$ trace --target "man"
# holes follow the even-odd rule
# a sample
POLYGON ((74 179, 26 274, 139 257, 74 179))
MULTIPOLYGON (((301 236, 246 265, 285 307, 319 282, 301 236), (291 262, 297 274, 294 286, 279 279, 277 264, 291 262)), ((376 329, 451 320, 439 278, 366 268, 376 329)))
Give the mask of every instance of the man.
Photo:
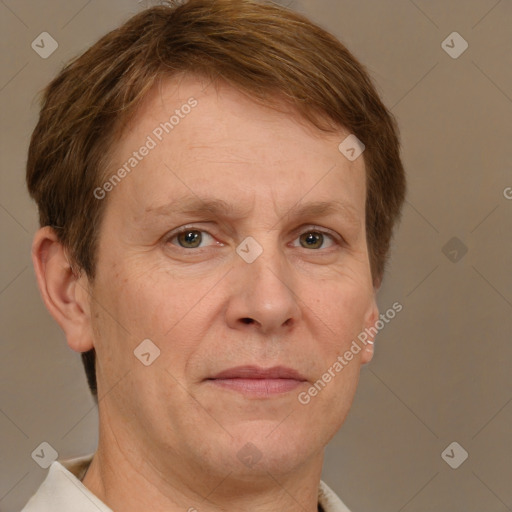
POLYGON ((27 186, 39 206, 41 227, 33 241, 33 262, 44 303, 65 333, 70 348, 82 353, 90 387, 99 404, 99 446, 94 456, 69 463, 53 462, 48 477, 24 510, 220 511, 233 510, 336 512, 349 510, 320 479, 325 446, 344 422, 353 398, 361 365, 372 360, 374 334, 361 338, 379 319, 375 296, 382 279, 393 227, 399 216, 406 189, 396 126, 359 62, 334 38, 299 15, 278 6, 247 0, 192 0, 183 4, 150 8, 107 35, 62 71, 46 89, 39 122, 32 137, 27 167, 27 186))

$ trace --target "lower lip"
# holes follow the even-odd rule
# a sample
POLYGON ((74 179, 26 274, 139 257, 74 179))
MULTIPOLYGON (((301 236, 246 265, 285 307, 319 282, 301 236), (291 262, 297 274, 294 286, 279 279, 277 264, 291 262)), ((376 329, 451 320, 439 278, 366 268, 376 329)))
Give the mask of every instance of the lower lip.
POLYGON ((293 379, 285 379, 281 378, 273 379, 258 379, 236 378, 229 379, 211 379, 210 382, 223 388, 237 391, 243 394, 258 397, 266 397, 290 392, 300 386, 305 381, 301 381, 293 379))

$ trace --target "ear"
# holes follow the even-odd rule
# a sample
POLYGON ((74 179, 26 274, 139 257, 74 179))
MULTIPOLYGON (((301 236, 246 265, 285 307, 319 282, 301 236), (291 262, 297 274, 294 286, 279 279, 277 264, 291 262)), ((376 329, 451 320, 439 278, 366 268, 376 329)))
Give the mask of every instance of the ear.
POLYGON ((69 347, 78 352, 84 352, 94 348, 91 328, 88 285, 88 281, 86 276, 79 277, 73 272, 64 248, 59 241, 56 233, 49 225, 39 229, 34 236, 32 247, 32 260, 39 289, 43 300, 49 312, 61 327, 65 333, 69 347))
POLYGON ((374 343, 376 334, 375 332, 375 324, 379 318, 379 312, 376 300, 376 296, 380 286, 380 282, 374 286, 372 301, 365 318, 363 330, 367 334, 366 343, 361 354, 361 364, 367 364, 372 360, 374 352, 374 343))

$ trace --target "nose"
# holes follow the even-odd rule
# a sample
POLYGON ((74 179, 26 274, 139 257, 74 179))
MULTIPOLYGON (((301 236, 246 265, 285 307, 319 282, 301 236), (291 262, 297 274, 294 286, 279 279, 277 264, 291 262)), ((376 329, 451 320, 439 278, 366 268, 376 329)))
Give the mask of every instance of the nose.
POLYGON ((243 258, 236 256, 233 270, 229 273, 231 293, 226 313, 228 326, 235 329, 257 330, 263 334, 277 334, 281 331, 290 329, 295 326, 300 318, 301 312, 299 305, 300 300, 294 289, 293 273, 287 262, 284 254, 277 247, 269 248, 270 243, 263 247, 263 252, 251 263, 246 262, 243 258))

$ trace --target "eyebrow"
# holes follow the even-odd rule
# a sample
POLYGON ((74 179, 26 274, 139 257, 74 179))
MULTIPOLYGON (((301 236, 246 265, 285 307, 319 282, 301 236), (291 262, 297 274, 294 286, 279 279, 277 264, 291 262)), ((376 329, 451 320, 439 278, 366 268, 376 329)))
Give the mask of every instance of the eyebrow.
MULTIPOLYGON (((147 217, 168 217, 179 214, 192 215, 212 215, 218 217, 237 219, 245 218, 251 212, 251 207, 235 206, 221 199, 215 198, 202 199, 198 197, 187 196, 178 199, 169 204, 153 207, 147 207, 145 211, 147 217)), ((360 227, 360 217, 354 207, 350 204, 336 200, 334 201, 315 201, 304 204, 298 202, 287 211, 280 219, 284 217, 296 218, 317 217, 326 217, 330 215, 340 215, 354 227, 360 227)))

